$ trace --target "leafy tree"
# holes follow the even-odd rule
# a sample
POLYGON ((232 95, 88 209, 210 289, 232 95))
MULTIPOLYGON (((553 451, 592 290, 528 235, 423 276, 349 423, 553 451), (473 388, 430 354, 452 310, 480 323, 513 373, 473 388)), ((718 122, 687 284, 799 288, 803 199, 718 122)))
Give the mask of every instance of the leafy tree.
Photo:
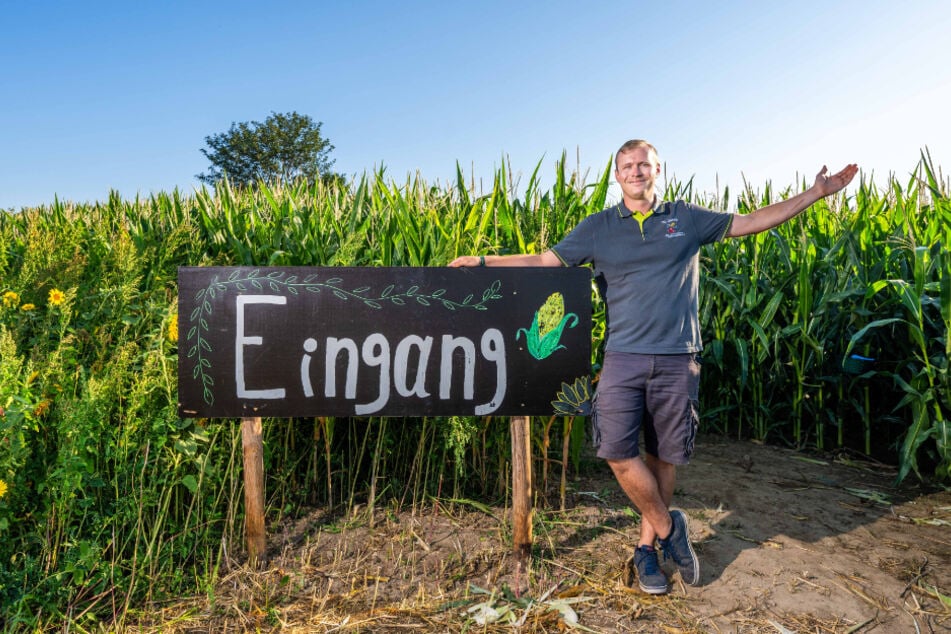
POLYGON ((334 162, 328 157, 334 146, 321 135, 321 122, 316 122, 309 116, 296 113, 273 113, 263 122, 252 121, 232 124, 228 131, 205 137, 207 148, 200 150, 213 165, 208 171, 196 177, 210 185, 226 177, 233 184, 252 185, 258 181, 283 182, 302 177, 311 180, 321 179, 330 180, 340 178, 330 170, 334 162))

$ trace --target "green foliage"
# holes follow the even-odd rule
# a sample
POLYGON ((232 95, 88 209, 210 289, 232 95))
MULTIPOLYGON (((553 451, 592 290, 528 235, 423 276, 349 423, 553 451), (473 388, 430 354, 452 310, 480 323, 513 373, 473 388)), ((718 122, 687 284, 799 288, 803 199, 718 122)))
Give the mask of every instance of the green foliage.
POLYGON ((458 416, 449 417, 445 426, 446 442, 453 456, 455 465, 455 473, 457 477, 464 475, 466 466, 465 461, 466 453, 469 448, 474 437, 478 430, 476 419, 472 417, 458 416))
MULTIPOLYGON (((240 431, 233 421, 181 420, 176 413, 178 347, 176 270, 179 265, 439 266, 464 253, 544 252, 585 216, 604 207, 611 162, 593 185, 566 171, 562 160, 549 191, 540 191, 537 168, 520 194, 506 166, 497 173, 490 191, 477 194, 460 176, 452 187, 432 187, 416 176, 398 184, 373 173, 349 183, 297 180, 245 188, 226 181, 188 197, 177 192, 80 206, 55 200, 50 206, 0 214, 0 479, 0 611, 6 628, 93 629, 94 619, 123 619, 130 606, 213 587, 217 573, 242 550, 240 431)), ((903 476, 951 478, 948 365, 951 318, 951 213, 947 189, 924 156, 915 179, 880 190, 863 182, 854 197, 826 200, 774 232, 709 246, 702 251, 701 321, 707 346, 701 392, 705 429, 804 447, 856 449, 899 465, 903 476), (850 373, 842 365, 853 353, 875 360, 850 373)), ((506 419, 372 419, 340 418, 265 420, 267 514, 271 522, 315 504, 337 509, 373 508, 379 498, 416 506, 433 497, 498 499, 509 485, 510 441, 506 419)), ((575 417, 592 387, 590 377, 579 377, 558 395, 559 414, 531 427, 544 475, 552 459, 566 469, 578 467, 585 426, 575 417), (549 433, 559 419, 563 432, 549 433)), ((536 331, 539 343, 567 318, 554 303, 539 311, 536 331)), ((597 371, 603 353, 604 315, 602 298, 594 297, 593 365, 597 371)), ((767 187, 761 195, 747 188, 735 203, 744 211, 792 193, 767 187)), ((690 184, 671 183, 664 194, 726 210, 730 195, 707 201, 693 195, 690 184)))
POLYGON ((213 164, 208 172, 197 176, 204 182, 212 185, 223 179, 240 186, 254 185, 258 182, 287 183, 299 178, 311 182, 321 179, 331 182, 339 182, 340 177, 330 172, 334 161, 328 157, 334 148, 321 134, 322 122, 315 122, 310 116, 291 113, 273 113, 262 122, 253 121, 232 124, 228 131, 205 137, 207 148, 200 151, 213 164))
MULTIPOLYGON (((794 220, 767 233, 706 247, 702 255, 705 270, 700 314, 707 348, 701 392, 707 424, 725 433, 821 449, 851 448, 900 465, 899 479, 911 473, 948 479, 951 460, 947 440, 951 395, 947 375, 950 295, 947 252, 951 239, 948 185, 938 181, 926 155, 906 185, 891 180, 884 192, 863 181, 853 199, 825 199, 794 220), (854 353, 869 360, 859 373, 848 360, 854 353)), ((768 185, 763 194, 745 190, 738 203, 739 209, 752 209, 777 199, 768 185)))

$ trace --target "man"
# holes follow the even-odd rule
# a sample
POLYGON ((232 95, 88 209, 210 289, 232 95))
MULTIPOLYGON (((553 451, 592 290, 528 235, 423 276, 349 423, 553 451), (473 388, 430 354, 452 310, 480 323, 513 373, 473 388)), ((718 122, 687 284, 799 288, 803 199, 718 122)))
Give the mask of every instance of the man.
POLYGON ((685 584, 699 584, 699 561, 689 540, 686 513, 671 507, 677 465, 687 464, 692 454, 698 421, 699 354, 702 349, 698 316, 699 250, 704 244, 765 231, 787 221, 817 201, 844 188, 858 171, 853 163, 831 176, 824 165, 811 188, 797 195, 744 215, 714 212, 683 201, 659 201, 654 190, 661 167, 655 147, 642 139, 624 143, 615 156, 615 177, 623 192, 621 203, 585 218, 561 242, 542 254, 498 256, 461 256, 448 266, 574 266, 592 263, 596 283, 605 301, 607 331, 604 362, 593 404, 593 426, 598 456, 608 462, 620 486, 642 515, 639 540, 633 556, 641 590, 658 595, 668 591, 668 579, 659 564, 655 543, 659 544, 665 559, 673 558, 685 584), (639 437, 643 428, 646 457, 639 457, 639 437))

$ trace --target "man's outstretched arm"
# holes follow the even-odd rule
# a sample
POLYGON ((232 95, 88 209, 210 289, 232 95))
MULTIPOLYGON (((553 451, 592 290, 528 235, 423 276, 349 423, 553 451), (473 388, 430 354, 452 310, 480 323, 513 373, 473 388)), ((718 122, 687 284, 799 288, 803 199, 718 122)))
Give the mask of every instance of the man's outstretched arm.
POLYGON ((857 164, 849 164, 836 174, 828 175, 826 166, 822 167, 816 178, 814 185, 807 190, 790 198, 733 218, 727 237, 738 237, 762 232, 782 224, 822 198, 842 190, 853 178, 858 170, 857 164))
POLYGON ((564 265, 561 261, 552 251, 548 250, 540 254, 516 254, 512 255, 460 256, 447 265, 451 267, 476 267, 482 265, 496 267, 554 267, 564 265))

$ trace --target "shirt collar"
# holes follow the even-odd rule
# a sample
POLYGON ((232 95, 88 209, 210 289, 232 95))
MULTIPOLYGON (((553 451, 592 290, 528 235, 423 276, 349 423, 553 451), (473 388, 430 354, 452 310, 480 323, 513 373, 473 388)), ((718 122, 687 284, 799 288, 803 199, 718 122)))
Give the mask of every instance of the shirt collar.
MULTIPOLYGON (((655 194, 652 206, 648 213, 655 215, 667 213, 668 210, 666 202, 659 200, 658 196, 655 194)), ((619 217, 630 217, 633 215, 632 211, 627 208, 622 199, 618 204, 617 207, 619 217)))

